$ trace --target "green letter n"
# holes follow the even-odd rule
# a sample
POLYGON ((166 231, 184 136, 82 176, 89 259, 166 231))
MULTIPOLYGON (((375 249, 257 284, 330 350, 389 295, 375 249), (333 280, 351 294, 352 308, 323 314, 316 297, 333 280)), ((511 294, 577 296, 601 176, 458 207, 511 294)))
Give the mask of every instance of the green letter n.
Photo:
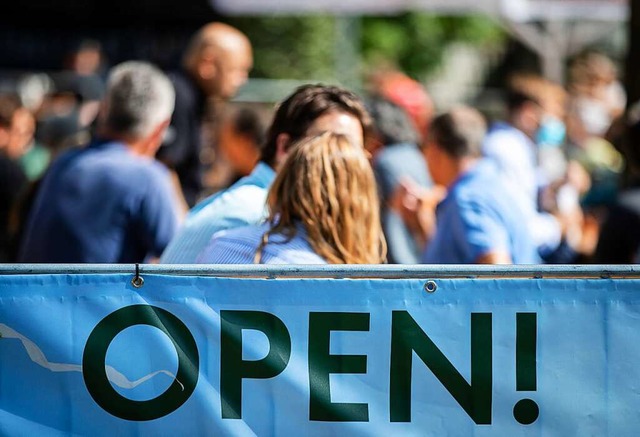
POLYGON ((471 313, 471 384, 469 384, 416 322, 407 311, 393 311, 392 322, 390 390, 390 418, 392 422, 411 422, 411 392, 412 358, 414 351, 464 410, 476 424, 491 424, 492 394, 492 313, 471 313))

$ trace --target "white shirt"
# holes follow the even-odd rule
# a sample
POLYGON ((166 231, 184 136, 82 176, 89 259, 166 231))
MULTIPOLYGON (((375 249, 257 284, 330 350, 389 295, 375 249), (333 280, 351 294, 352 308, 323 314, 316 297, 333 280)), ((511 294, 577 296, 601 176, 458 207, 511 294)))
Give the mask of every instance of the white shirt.
POLYGON ((538 181, 536 151, 536 144, 519 130, 505 123, 500 122, 493 125, 486 137, 482 147, 483 155, 494 160, 505 177, 514 193, 516 202, 527 218, 527 225, 535 243, 541 253, 550 252, 559 246, 562 237, 560 225, 556 218, 549 214, 538 210, 538 181))

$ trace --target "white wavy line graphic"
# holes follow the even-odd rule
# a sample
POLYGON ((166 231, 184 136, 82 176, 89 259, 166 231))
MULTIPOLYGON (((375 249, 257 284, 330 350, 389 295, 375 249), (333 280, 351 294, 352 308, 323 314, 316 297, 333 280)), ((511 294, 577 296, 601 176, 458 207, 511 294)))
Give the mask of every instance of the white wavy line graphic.
MULTIPOLYGON (((48 361, 45 355, 39 347, 32 341, 5 324, 0 323, 0 339, 16 339, 20 341, 25 349, 30 359, 35 363, 53 372, 78 372, 82 373, 82 366, 78 364, 52 363, 48 361)), ((178 380, 174 374, 166 370, 161 370, 154 372, 134 381, 129 380, 126 376, 111 366, 105 365, 105 369, 108 380, 117 386, 124 389, 132 389, 159 374, 164 374, 176 380, 184 392, 184 385, 178 380)))

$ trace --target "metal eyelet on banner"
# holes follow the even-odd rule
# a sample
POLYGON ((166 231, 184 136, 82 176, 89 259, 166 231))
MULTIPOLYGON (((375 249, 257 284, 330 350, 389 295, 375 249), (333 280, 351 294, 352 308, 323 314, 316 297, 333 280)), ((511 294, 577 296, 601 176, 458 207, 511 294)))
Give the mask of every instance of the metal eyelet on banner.
POLYGON ((139 265, 137 262, 135 265, 135 276, 132 278, 131 283, 135 288, 141 288, 144 284, 144 279, 140 276, 139 271, 139 265))
POLYGON ((424 290, 428 293, 434 293, 437 289, 437 285, 435 281, 429 280, 431 281, 427 281, 424 285, 424 290))

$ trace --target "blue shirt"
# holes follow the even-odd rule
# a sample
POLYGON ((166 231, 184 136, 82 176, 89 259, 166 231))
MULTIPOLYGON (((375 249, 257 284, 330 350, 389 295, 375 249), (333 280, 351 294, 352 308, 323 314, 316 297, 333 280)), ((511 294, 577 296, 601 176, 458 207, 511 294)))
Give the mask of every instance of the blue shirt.
MULTIPOLYGON (((257 249, 262 241, 263 236, 270 228, 270 223, 264 223, 260 225, 253 225, 226 231, 222 231, 214 235, 210 242, 197 259, 197 263, 224 264, 253 264, 257 249)), ((306 233, 302 226, 298 226, 295 236, 289 240, 281 234, 270 235, 269 242, 263 247, 261 264, 326 264, 325 260, 314 252, 306 238, 306 233)))
POLYGON ((438 206, 436 212, 436 230, 423 255, 423 262, 431 264, 472 264, 480 257, 490 252, 499 251, 509 254, 514 264, 540 263, 535 245, 529 234, 527 224, 521 211, 514 207, 514 194, 508 187, 492 161, 484 159, 478 161, 471 169, 460 177, 449 189, 447 196, 438 206))
POLYGON ((18 261, 36 263, 127 263, 144 262, 148 257, 160 255, 177 230, 178 224, 178 206, 175 193, 166 167, 154 159, 135 155, 123 142, 95 142, 84 148, 69 151, 54 162, 42 182, 30 213, 18 261))
POLYGON ((197 204, 189 213, 182 227, 161 256, 160 263, 187 264, 195 263, 198 255, 206 247, 214 233, 222 230, 260 223, 266 218, 266 199, 269 188, 275 178, 275 172, 267 165, 260 161, 251 174, 243 178, 226 190, 208 197, 197 204))

